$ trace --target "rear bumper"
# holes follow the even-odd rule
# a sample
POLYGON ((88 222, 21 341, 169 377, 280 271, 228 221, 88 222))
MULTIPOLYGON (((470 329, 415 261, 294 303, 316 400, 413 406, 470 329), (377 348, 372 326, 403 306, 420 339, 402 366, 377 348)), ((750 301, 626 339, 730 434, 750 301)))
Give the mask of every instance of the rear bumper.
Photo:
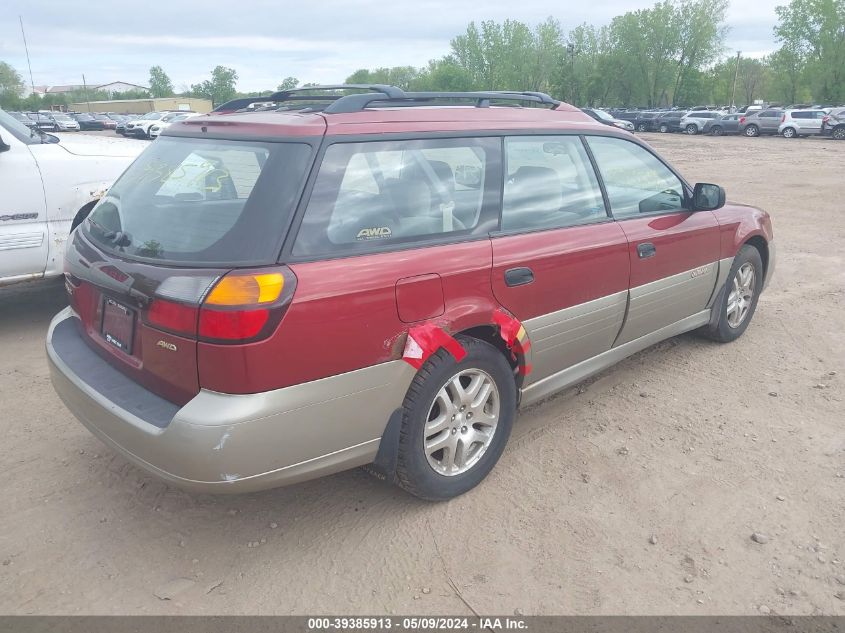
POLYGON ((255 491, 314 478, 372 462, 391 413, 401 405, 415 371, 404 361, 394 361, 311 382, 259 394, 233 395, 203 390, 183 407, 167 411, 168 404, 125 377, 85 345, 73 320, 75 316, 69 307, 55 317, 49 329, 46 345, 53 387, 71 412, 97 437, 139 467, 178 486, 200 492, 226 493, 255 491))

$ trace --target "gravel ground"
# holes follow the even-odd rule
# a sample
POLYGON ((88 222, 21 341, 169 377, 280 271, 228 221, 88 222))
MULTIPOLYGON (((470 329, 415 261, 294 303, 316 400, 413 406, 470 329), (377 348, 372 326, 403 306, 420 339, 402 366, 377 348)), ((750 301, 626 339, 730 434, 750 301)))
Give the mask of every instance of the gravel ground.
POLYGON ((763 207, 773 213, 779 259, 776 275, 744 337, 732 345, 719 345, 688 335, 664 342, 625 361, 592 380, 520 413, 508 450, 490 477, 476 491, 444 504, 423 503, 356 470, 293 487, 240 497, 193 496, 155 481, 106 449, 68 413, 52 391, 42 347, 48 319, 64 305, 62 284, 56 281, 0 289, 0 462, 4 467, 0 496, 0 614, 284 614, 329 613, 508 614, 845 614, 845 437, 843 395, 845 372, 845 278, 843 256, 845 209, 839 193, 845 144, 820 139, 647 137, 693 181, 721 182, 733 200, 763 207))

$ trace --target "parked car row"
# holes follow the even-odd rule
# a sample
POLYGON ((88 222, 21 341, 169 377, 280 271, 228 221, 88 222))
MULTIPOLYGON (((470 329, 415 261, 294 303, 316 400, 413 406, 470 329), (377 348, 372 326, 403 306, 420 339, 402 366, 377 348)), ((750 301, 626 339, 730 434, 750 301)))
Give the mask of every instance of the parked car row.
POLYGON ((90 113, 39 111, 41 112, 7 112, 10 116, 31 129, 37 129, 47 132, 94 131, 114 130, 118 134, 139 138, 154 139, 171 122, 198 115, 194 112, 176 111, 153 112, 142 115, 125 115, 114 113, 90 113))
POLYGON ((809 106, 799 104, 794 107, 764 107, 759 105, 749 106, 735 112, 729 112, 724 109, 712 109, 696 108, 689 110, 642 111, 638 110, 624 111, 613 110, 607 111, 594 108, 583 108, 585 112, 595 119, 630 131, 667 133, 682 132, 691 135, 703 134, 717 136, 732 134, 742 134, 751 138, 766 135, 778 135, 787 138, 825 135, 840 140, 845 139, 845 107, 809 106))

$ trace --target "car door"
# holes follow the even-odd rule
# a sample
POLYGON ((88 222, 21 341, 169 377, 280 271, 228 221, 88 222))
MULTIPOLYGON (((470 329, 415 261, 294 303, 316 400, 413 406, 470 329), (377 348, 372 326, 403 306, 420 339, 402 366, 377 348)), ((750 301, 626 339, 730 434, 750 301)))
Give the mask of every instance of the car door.
POLYGON ((0 152, 0 190, 3 194, 0 198, 0 280, 44 273, 49 243, 47 234, 46 209, 44 191, 38 166, 27 145, 1 125, 0 132, 4 151, 0 152))
POLYGON ((533 369, 526 379, 526 386, 609 349, 620 331, 625 312, 630 263, 626 238, 618 224, 609 219, 596 176, 581 138, 575 135, 507 137, 504 142, 505 177, 500 230, 492 235, 493 262, 492 287, 496 299, 522 322, 531 342, 533 369))
POLYGON ((772 110, 767 110, 762 112, 761 112, 758 118, 760 126, 761 133, 776 134, 782 119, 783 113, 782 111, 772 110))
POLYGON ((630 265, 629 302, 626 319, 615 345, 626 343, 671 325, 706 309, 714 290, 719 268, 720 241, 718 223, 711 211, 690 211, 687 207, 688 196, 685 184, 674 172, 646 147, 623 138, 588 136, 588 143, 593 154, 607 194, 613 216, 627 237, 630 265))

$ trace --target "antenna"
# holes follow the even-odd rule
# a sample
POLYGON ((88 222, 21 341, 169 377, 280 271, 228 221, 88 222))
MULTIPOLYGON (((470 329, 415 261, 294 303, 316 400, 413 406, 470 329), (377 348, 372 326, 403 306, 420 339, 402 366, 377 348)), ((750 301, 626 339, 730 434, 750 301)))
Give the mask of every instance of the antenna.
POLYGON ((31 66, 29 53, 22 20, 22 16, 19 14, 19 19, 25 50, 30 77, 32 94, 35 92, 34 87, 34 83, 31 66))

